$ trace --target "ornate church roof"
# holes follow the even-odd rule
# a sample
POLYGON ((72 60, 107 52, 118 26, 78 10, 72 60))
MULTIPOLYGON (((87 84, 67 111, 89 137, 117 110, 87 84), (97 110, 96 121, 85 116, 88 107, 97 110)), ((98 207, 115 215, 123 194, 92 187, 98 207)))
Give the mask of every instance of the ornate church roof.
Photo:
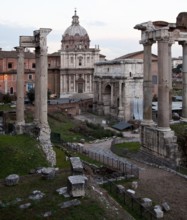
POLYGON ((67 28, 64 33, 64 37, 66 35, 73 36, 78 35, 83 36, 87 35, 87 33, 86 29, 82 27, 79 23, 79 18, 76 13, 76 9, 75 12, 74 16, 72 16, 72 25, 67 28))

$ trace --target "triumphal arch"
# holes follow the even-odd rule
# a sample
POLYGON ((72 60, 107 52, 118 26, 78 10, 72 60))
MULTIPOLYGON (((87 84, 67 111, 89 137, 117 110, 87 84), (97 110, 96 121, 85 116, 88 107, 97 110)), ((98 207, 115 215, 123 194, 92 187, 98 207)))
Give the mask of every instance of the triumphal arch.
POLYGON ((48 28, 41 28, 33 32, 33 36, 20 36, 20 45, 16 49, 18 53, 17 78, 17 92, 16 115, 16 122, 15 129, 17 134, 25 133, 27 127, 25 123, 24 114, 24 54, 25 48, 35 48, 36 69, 35 76, 35 99, 34 125, 38 130, 38 138, 41 144, 43 150, 46 155, 47 159, 52 165, 56 165, 56 158, 54 150, 53 152, 50 136, 51 131, 48 122, 48 114, 47 116, 48 108, 47 92, 48 88, 48 77, 47 46, 47 36, 52 30, 48 28))
POLYGON ((171 47, 173 43, 178 42, 178 44, 182 46, 183 50, 183 80, 182 113, 181 121, 187 122, 187 12, 182 12, 177 16, 176 23, 169 23, 164 21, 148 22, 138 24, 133 28, 141 30, 141 38, 140 43, 143 44, 144 50, 144 71, 143 94, 144 98, 143 111, 143 119, 141 127, 141 135, 142 149, 150 153, 160 157, 172 164, 178 165, 180 162, 180 154, 178 148, 176 136, 170 127, 171 114, 172 80, 171 47), (152 85, 151 62, 151 48, 154 43, 157 43, 158 49, 158 120, 156 125, 152 119, 152 85))

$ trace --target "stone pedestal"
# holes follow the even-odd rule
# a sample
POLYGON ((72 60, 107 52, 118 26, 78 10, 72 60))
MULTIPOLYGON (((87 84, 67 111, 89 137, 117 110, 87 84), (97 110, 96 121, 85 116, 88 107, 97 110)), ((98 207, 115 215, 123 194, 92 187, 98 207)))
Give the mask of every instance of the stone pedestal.
POLYGON ((20 177, 19 179, 19 175, 15 174, 10 174, 12 175, 7 176, 5 180, 5 184, 8 186, 13 186, 18 184, 20 177))
POLYGON ((81 175, 77 175, 75 176, 70 176, 68 177, 68 181, 67 190, 70 195, 74 197, 78 197, 85 196, 85 177, 81 175))
POLYGON ((180 156, 178 148, 177 139, 177 138, 172 130, 161 130, 156 127, 157 126, 151 127, 141 125, 141 141, 142 145, 141 148, 142 150, 155 156, 162 159, 169 164, 175 166, 179 164, 180 156))

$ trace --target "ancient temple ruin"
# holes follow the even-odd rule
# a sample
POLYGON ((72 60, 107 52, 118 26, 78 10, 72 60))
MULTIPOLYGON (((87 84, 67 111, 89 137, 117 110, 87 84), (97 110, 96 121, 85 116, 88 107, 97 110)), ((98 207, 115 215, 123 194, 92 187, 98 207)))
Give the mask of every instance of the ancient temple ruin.
POLYGON ((36 67, 35 90, 35 105, 34 122, 34 126, 39 129, 38 137, 44 152, 46 155, 47 159, 52 165, 56 165, 56 158, 55 153, 52 148, 50 137, 51 130, 48 124, 48 114, 47 116, 48 109, 47 94, 48 76, 47 67, 48 69, 47 60, 47 36, 52 30, 48 28, 41 28, 38 30, 34 31, 33 36, 20 36, 20 43, 19 47, 15 47, 18 53, 17 79, 17 92, 16 115, 16 123, 15 127, 17 135, 24 133, 26 127, 24 117, 24 52, 25 48, 35 48, 36 67))
POLYGON ((144 73, 143 94, 144 98, 143 113, 143 120, 141 126, 141 135, 142 149, 150 153, 160 157, 172 164, 178 165, 180 162, 180 156, 177 143, 177 139, 170 127, 171 113, 172 80, 171 71, 172 66, 171 63, 171 47, 174 42, 178 42, 183 48, 183 87, 182 120, 183 122, 187 122, 187 12, 183 12, 178 15, 175 23, 170 23, 163 21, 147 22, 138 24, 133 28, 141 30, 141 38, 140 43, 143 44, 144 50, 144 73), (151 63, 151 48, 154 43, 157 43, 158 49, 158 78, 159 82, 158 93, 158 121, 155 125, 152 119, 152 86, 151 63))

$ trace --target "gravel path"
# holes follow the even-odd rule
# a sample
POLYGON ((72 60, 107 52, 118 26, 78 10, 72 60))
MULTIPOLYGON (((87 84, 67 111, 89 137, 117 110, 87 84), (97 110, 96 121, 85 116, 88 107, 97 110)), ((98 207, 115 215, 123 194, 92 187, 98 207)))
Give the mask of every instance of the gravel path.
POLYGON ((110 150, 111 140, 107 140, 102 142, 90 144, 85 144, 85 148, 114 158, 119 158, 127 163, 132 163, 136 165, 140 168, 140 172, 139 185, 136 191, 137 196, 149 198, 153 200, 157 204, 161 204, 162 202, 166 202, 171 206, 171 211, 164 215, 164 220, 187 220, 187 180, 177 175, 170 172, 141 163, 133 160, 120 157, 114 154, 110 150))

